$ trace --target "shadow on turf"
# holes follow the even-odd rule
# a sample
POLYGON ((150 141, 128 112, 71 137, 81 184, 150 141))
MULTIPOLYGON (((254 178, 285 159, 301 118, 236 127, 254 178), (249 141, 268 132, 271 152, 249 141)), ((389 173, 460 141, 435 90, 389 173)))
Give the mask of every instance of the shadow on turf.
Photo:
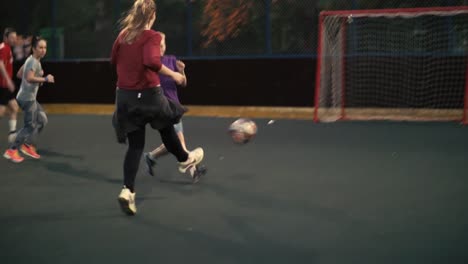
POLYGON ((47 149, 41 149, 40 152, 40 154, 46 157, 59 157, 73 159, 79 160, 83 160, 83 156, 81 155, 73 155, 62 153, 47 149))
POLYGON ((114 184, 121 184, 121 179, 110 179, 104 174, 97 172, 92 171, 88 169, 79 169, 72 166, 68 162, 63 162, 43 161, 42 164, 50 171, 63 174, 69 176, 76 177, 89 180, 106 182, 114 184))

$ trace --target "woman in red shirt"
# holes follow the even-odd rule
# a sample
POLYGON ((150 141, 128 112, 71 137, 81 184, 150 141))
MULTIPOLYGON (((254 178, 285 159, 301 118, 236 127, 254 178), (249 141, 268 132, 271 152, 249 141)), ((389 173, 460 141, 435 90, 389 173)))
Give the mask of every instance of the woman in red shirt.
POLYGON ((161 35, 150 29, 156 20, 156 5, 154 0, 136 0, 126 16, 121 22, 121 31, 112 48, 111 63, 116 66, 117 74, 116 107, 113 118, 113 123, 119 143, 125 143, 128 139, 128 148, 124 161, 124 186, 118 198, 122 211, 133 216, 136 212, 134 183, 145 142, 145 124, 150 124, 152 128, 158 130, 165 146, 179 161, 179 171, 183 173, 190 171, 203 160, 203 149, 199 148, 187 153, 182 147, 173 125, 178 122, 186 110, 183 106, 167 99, 164 95, 160 85, 159 74, 167 75, 180 85, 184 80, 184 76, 165 67, 160 60, 161 54, 160 49, 161 35))

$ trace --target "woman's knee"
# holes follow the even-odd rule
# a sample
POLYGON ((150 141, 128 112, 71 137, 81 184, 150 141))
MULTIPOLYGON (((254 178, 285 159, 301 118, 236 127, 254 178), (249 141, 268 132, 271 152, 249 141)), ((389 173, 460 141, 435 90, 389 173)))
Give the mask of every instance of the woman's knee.
POLYGON ((129 144, 129 148, 134 149, 132 150, 138 151, 141 149, 142 152, 145 144, 145 132, 144 128, 139 130, 138 130, 127 134, 129 144))
POLYGON ((48 119, 46 113, 41 111, 40 113, 39 111, 38 118, 38 125, 41 127, 45 127, 47 124, 48 123, 48 119))
POLYGON ((36 126, 34 125, 25 125, 24 128, 23 128, 26 133, 26 134, 30 135, 34 133, 36 126))
POLYGON ((19 110, 19 108, 18 104, 16 100, 10 100, 8 104, 8 107, 11 114, 17 114, 19 110))
POLYGON ((6 111, 6 107, 2 105, 0 105, 0 118, 4 116, 6 111))

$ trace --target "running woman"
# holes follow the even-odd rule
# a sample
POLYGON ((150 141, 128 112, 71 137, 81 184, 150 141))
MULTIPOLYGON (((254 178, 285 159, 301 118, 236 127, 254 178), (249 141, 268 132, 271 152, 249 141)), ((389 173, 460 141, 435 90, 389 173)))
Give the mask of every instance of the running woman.
POLYGON ((35 144, 37 136, 47 124, 48 120, 46 114, 41 106, 36 99, 40 84, 46 83, 55 83, 54 75, 49 75, 43 77, 44 73, 40 61, 46 54, 47 48, 47 44, 46 40, 40 37, 35 37, 32 43, 32 53, 18 72, 18 76, 22 76, 21 86, 16 99, 24 114, 24 126, 19 132, 14 142, 4 154, 4 157, 16 163, 22 162, 25 159, 19 154, 19 150, 24 154, 35 159, 39 159, 40 157, 36 150, 35 144))
POLYGON ((183 84, 185 77, 181 74, 173 71, 161 64, 161 56, 160 47, 162 36, 151 29, 156 19, 156 5, 154 0, 136 0, 121 22, 121 31, 114 43, 111 56, 111 63, 116 66, 117 75, 116 108, 113 117, 113 124, 119 144, 128 142, 128 147, 123 164, 124 185, 118 197, 119 203, 123 212, 129 215, 134 215, 137 211, 135 200, 135 180, 145 143, 145 128, 148 123, 160 133, 162 140, 169 152, 173 154, 179 162, 179 172, 184 173, 191 170, 203 160, 203 149, 198 148, 190 152, 184 150, 176 133, 173 125, 179 122, 186 109, 175 102, 170 101, 164 96, 160 83, 159 74, 166 75, 172 78, 178 84, 183 84))

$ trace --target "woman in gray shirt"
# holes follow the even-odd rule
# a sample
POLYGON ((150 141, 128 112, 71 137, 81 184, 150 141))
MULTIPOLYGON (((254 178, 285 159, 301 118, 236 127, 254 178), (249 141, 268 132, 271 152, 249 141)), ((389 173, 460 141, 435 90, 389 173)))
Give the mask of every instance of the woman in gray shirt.
POLYGON ((47 123, 47 117, 41 105, 37 102, 36 98, 39 87, 45 82, 54 83, 54 76, 50 75, 43 77, 44 75, 40 61, 45 55, 47 50, 47 44, 46 40, 40 37, 33 38, 32 49, 32 54, 26 61, 17 74, 22 80, 20 89, 17 96, 18 103, 24 114, 24 126, 19 132, 14 142, 4 154, 4 157, 16 163, 22 162, 24 159, 19 153, 20 150, 22 153, 35 159, 39 159, 40 155, 36 153, 36 149, 33 144, 37 135, 40 133, 47 123))

